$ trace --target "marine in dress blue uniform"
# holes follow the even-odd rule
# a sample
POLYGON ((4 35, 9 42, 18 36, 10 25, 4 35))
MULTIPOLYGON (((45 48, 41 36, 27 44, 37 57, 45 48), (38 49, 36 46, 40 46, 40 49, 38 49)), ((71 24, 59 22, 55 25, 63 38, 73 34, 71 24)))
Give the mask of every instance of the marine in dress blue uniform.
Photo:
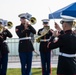
POLYGON ((26 20, 28 18, 25 16, 30 16, 25 14, 27 13, 23 13, 19 15, 21 23, 20 25, 16 26, 16 34, 18 35, 19 39, 19 49, 18 47, 19 54, 21 65, 21 69, 22 75, 30 75, 32 62, 32 56, 34 49, 33 44, 32 44, 30 35, 31 33, 36 34, 36 30, 29 24, 28 24, 26 20))
POLYGON ((52 35, 51 31, 50 33, 50 28, 47 30, 48 31, 47 34, 46 32, 46 29, 44 28, 49 27, 51 27, 49 25, 49 19, 44 19, 42 20, 43 24, 43 28, 42 28, 38 30, 38 35, 43 37, 41 37, 40 41, 40 45, 39 48, 41 60, 42 70, 42 75, 50 75, 51 74, 50 70, 51 72, 51 68, 50 65, 51 67, 50 62, 51 58, 51 54, 47 47, 48 42, 52 35), (44 34, 45 32, 46 34, 45 33, 45 36, 44 34), (43 36, 42 36, 42 35, 43 35, 43 36))
MULTIPOLYGON (((12 38, 12 35, 8 29, 4 28, 3 29, 0 33, 0 75, 6 75, 7 71, 8 58, 8 55, 9 51, 7 43, 4 41, 8 38, 6 37, 12 38)), ((2 22, 0 22, 0 27, 2 24, 2 22)))
MULTIPOLYGON (((57 75, 76 75, 76 34, 72 31, 73 19, 71 19, 63 18, 61 22, 63 30, 64 31, 60 31, 63 32, 58 36, 58 40, 56 42, 52 39, 48 44, 48 46, 47 47, 51 49, 49 50, 55 49, 53 48, 58 48, 59 47, 60 48, 59 53, 58 62, 57 71, 57 75)), ((54 30, 52 38, 53 37, 54 38, 56 36, 56 32, 54 30)))

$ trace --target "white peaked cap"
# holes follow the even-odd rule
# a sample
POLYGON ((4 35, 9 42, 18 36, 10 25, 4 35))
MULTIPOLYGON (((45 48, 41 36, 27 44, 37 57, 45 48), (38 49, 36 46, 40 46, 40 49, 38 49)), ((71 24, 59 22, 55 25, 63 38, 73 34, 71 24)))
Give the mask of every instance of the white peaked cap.
POLYGON ((41 21, 45 22, 49 22, 51 20, 47 19, 44 19, 41 21))
POLYGON ((74 21, 76 19, 74 18, 69 16, 61 15, 60 15, 62 19, 62 21, 74 21))
POLYGON ((26 13, 22 13, 17 16, 21 18, 22 17, 26 18, 26 13))
POLYGON ((28 20, 31 20, 29 19, 33 16, 31 14, 27 13, 21 13, 23 14, 19 14, 18 17, 22 18, 23 17, 28 20))
POLYGON ((29 19, 33 16, 31 14, 27 13, 25 15, 27 20, 31 20, 29 19))
POLYGON ((63 18, 62 17, 62 21, 73 21, 75 19, 63 18))
POLYGON ((8 23, 8 21, 6 20, 5 21, 4 19, 3 24, 5 27, 8 23))

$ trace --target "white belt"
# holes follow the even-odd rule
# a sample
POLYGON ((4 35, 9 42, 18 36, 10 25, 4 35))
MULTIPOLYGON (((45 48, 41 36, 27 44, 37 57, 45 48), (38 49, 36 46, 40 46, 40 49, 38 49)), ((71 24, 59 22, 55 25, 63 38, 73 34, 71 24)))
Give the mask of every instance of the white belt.
POLYGON ((8 41, 6 40, 4 40, 3 43, 8 41))
POLYGON ((59 55, 66 57, 76 57, 76 54, 68 54, 59 52, 59 55))
POLYGON ((44 42, 49 41, 51 39, 42 39, 39 41, 44 42))
POLYGON ((31 37, 25 37, 23 38, 18 39, 20 40, 24 40, 31 39, 31 37))

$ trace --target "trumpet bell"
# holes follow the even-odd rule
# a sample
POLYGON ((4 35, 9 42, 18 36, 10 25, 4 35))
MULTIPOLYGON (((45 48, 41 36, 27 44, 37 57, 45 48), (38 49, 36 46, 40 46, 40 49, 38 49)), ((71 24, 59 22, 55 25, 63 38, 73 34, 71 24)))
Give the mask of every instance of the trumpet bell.
POLYGON ((4 32, 3 31, 3 27, 1 25, 0 27, 0 33, 4 32))
POLYGON ((37 21, 35 17, 31 17, 31 19, 29 20, 32 25, 36 24, 37 21))
POLYGON ((73 25, 76 26, 76 21, 75 22, 74 20, 73 25))
POLYGON ((10 20, 7 24, 7 26, 10 30, 13 26, 13 24, 10 20))

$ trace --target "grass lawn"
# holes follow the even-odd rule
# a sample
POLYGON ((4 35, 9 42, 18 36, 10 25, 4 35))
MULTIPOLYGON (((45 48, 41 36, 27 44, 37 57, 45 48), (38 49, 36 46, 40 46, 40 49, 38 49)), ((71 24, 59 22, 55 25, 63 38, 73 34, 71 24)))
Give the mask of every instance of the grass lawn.
MULTIPOLYGON (((21 75, 21 70, 19 68, 13 69, 11 68, 7 70, 7 75, 21 75)), ((41 75, 41 71, 42 73, 41 68, 33 68, 32 71, 32 75, 41 75)), ((53 68, 52 71, 52 75, 56 75, 56 68, 53 68)))

